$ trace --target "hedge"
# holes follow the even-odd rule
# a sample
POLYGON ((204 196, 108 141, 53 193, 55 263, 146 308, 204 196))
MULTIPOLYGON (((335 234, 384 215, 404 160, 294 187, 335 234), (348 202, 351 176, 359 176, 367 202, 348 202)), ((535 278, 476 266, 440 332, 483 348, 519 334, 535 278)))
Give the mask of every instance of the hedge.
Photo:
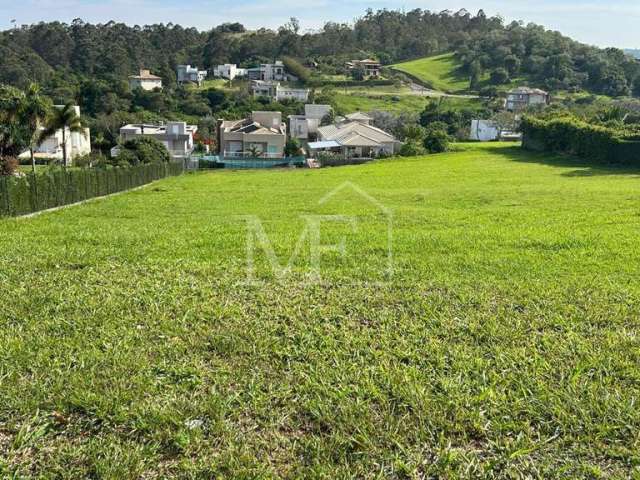
POLYGON ((178 175, 183 172, 183 165, 179 163, 168 163, 148 164, 133 167, 121 168, 61 170, 42 173, 33 173, 20 177, 0 177, 0 216, 18 216, 65 205, 134 188, 168 176, 178 175))
POLYGON ((603 164, 616 164, 640 166, 640 141, 637 133, 590 124, 570 117, 564 117, 547 120, 526 117, 522 119, 523 147, 529 150, 571 154, 603 164))

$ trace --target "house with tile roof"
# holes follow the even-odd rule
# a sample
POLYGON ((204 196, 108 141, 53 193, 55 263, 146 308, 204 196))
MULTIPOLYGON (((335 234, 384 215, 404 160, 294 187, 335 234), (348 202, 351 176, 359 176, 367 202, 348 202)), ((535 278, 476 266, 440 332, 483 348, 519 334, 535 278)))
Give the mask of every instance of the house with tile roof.
POLYGON ((519 87, 508 92, 505 104, 506 111, 521 111, 529 107, 539 105, 547 105, 550 101, 549 93, 541 89, 525 87, 519 87))
POLYGON ((372 158, 382 155, 393 155, 399 151, 401 143, 391 134, 371 125, 371 117, 359 111, 344 118, 338 123, 318 128, 318 141, 309 143, 309 147, 312 153, 320 151, 337 153, 347 158, 372 158))
POLYGON ((162 78, 158 76, 151 74, 150 70, 146 69, 142 69, 139 71, 139 75, 135 75, 129 76, 129 85, 132 91, 136 89, 136 88, 140 88, 147 91, 151 91, 157 88, 162 89, 162 78))

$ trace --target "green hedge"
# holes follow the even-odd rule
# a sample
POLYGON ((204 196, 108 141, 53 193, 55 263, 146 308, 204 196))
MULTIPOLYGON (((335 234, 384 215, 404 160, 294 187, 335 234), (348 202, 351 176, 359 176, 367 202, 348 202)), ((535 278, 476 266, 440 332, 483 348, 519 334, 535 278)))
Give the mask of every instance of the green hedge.
POLYGON ((570 117, 564 117, 547 120, 525 117, 522 122, 523 148, 530 150, 572 154, 601 163, 610 164, 618 164, 640 166, 640 143, 637 132, 614 129, 592 124, 570 117))
POLYGON ((183 172, 183 165, 179 163, 157 163, 125 168, 62 170, 27 175, 22 177, 0 177, 0 216, 18 216, 65 205, 134 188, 168 176, 178 175, 183 172))

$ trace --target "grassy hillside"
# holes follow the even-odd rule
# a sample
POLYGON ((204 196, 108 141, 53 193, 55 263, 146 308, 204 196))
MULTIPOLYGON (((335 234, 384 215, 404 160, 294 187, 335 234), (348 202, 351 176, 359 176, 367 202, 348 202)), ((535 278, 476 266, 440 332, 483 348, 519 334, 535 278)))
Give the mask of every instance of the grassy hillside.
POLYGON ((396 70, 407 73, 413 76, 435 89, 447 92, 463 92, 468 90, 470 85, 468 76, 460 71, 460 64, 455 58, 453 53, 448 53, 397 64, 392 66, 396 70))
POLYGON ((16 478, 458 478, 630 478, 638 473, 640 369, 640 324, 638 172, 593 167, 564 158, 525 153, 510 145, 491 144, 456 153, 323 170, 221 171, 172 178, 134 192, 30 219, 0 221, 0 476, 16 478), (320 256, 321 283, 313 282, 308 243, 303 242, 290 274, 276 280, 258 243, 254 252, 256 284, 247 284, 247 217, 261 223, 281 265, 292 254, 307 217, 322 214, 320 241, 325 245, 344 242, 344 254, 325 249, 320 256), (393 276, 386 276, 389 219, 381 205, 391 211, 393 276))

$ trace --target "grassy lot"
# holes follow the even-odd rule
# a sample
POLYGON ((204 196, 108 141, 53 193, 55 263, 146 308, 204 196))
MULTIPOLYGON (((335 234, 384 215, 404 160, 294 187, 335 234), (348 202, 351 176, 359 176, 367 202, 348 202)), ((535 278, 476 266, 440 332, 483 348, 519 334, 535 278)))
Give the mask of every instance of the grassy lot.
MULTIPOLYGON (((437 101, 437 98, 419 95, 407 87, 383 86, 379 87, 351 87, 335 89, 333 95, 344 114, 359 111, 369 112, 375 110, 384 110, 398 113, 403 111, 414 112, 421 112, 429 101, 437 101)), ((445 101, 447 105, 456 108, 475 108, 481 106, 481 100, 472 98, 447 97, 445 101)))
POLYGON ((419 59, 394 65, 392 68, 412 75, 421 80, 435 89, 448 92, 464 92, 469 90, 470 84, 468 75, 460 72, 460 64, 455 58, 453 53, 448 53, 419 59))
POLYGON ((0 461, 0 476, 51 478, 628 478, 640 475, 640 355, 639 214, 638 171, 598 168, 565 158, 525 153, 511 145, 471 145, 456 153, 321 170, 219 171, 168 179, 138 191, 30 219, 0 219, 0 461), (276 279, 259 244, 255 249, 255 284, 247 284, 247 214, 260 220, 281 264, 293 252, 307 215, 328 215, 320 228, 322 244, 344 242, 344 254, 325 250, 320 256, 321 283, 309 275, 310 253, 304 242, 289 274, 276 279), (388 221, 385 208, 392 210, 393 276, 387 277, 388 221), (325 202, 318 202, 340 185, 346 186, 325 202))

